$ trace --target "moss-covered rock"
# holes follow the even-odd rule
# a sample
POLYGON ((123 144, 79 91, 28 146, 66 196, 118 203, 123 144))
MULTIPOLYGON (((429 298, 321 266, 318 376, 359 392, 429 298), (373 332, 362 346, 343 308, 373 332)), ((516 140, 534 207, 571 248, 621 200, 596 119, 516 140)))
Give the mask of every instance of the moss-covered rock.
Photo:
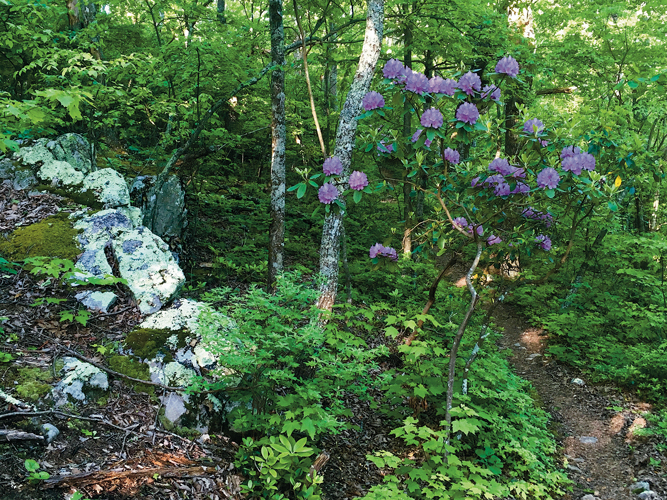
POLYGON ((91 191, 82 192, 79 186, 54 185, 50 183, 39 183, 34 189, 38 191, 45 191, 71 200, 78 204, 90 207, 96 210, 100 210, 105 207, 102 202, 98 200, 95 193, 91 191))
MULTIPOLYGON (((135 360, 127 356, 116 355, 109 359, 109 364, 112 370, 119 372, 130 377, 145 380, 150 380, 148 365, 135 360)), ((149 385, 128 381, 124 381, 138 392, 144 392, 153 395, 154 393, 154 387, 149 385)))
POLYGON ((154 359, 159 352, 165 355, 165 361, 170 362, 173 358, 170 349, 176 349, 185 347, 188 334, 187 330, 179 330, 143 328, 137 328, 131 332, 127 336, 124 343, 127 348, 132 350, 132 353, 144 359, 154 359))
POLYGON ((74 260, 81 251, 76 240, 78 232, 72 225, 68 218, 69 213, 59 213, 29 226, 19 228, 14 231, 8 240, 0 240, 0 254, 9 260, 14 260, 37 256, 59 257, 65 259, 74 260))
POLYGON ((52 381, 52 377, 49 371, 45 371, 39 368, 19 368, 16 382, 19 382, 15 387, 16 392, 21 398, 36 401, 47 394, 52 388, 48 382, 52 381))

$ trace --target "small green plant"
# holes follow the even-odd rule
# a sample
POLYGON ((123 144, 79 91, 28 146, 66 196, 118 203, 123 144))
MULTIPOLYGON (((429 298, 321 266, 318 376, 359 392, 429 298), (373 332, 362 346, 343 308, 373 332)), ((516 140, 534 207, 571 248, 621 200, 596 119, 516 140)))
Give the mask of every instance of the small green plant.
POLYGON ((90 437, 96 440, 101 438, 99 437, 101 436, 97 436, 97 431, 90 431, 86 429, 81 429, 81 433, 85 436, 90 437))
POLYGON ((13 267, 17 266, 17 264, 10 262, 5 259, 1 257, 0 258, 0 274, 4 273, 13 274, 17 274, 17 270, 13 267))
POLYGON ((31 274, 39 275, 42 274, 50 277, 59 282, 80 285, 113 285, 118 283, 127 284, 125 279, 116 277, 111 275, 106 275, 101 278, 91 276, 81 277, 81 271, 76 268, 75 264, 72 260, 66 259, 37 256, 26 258, 23 263, 30 268, 31 274))
POLYGON ((60 312, 60 322, 67 321, 75 321, 79 323, 85 327, 87 323, 90 318, 90 312, 84 309, 79 310, 69 310, 60 312))
POLYGON ((30 459, 26 459, 24 463, 25 468, 29 473, 28 479, 31 484, 36 484, 40 482, 49 478, 51 475, 44 471, 38 472, 40 466, 38 462, 34 460, 30 459))
POLYGON ((314 469, 311 473, 311 468, 316 450, 306 446, 307 438, 303 438, 297 441, 292 437, 281 435, 264 438, 258 441, 254 441, 250 438, 244 438, 242 446, 237 454, 235 463, 249 479, 242 487, 242 491, 252 498, 267 498, 272 500, 293 499, 300 499, 319 500, 321 479, 314 469))

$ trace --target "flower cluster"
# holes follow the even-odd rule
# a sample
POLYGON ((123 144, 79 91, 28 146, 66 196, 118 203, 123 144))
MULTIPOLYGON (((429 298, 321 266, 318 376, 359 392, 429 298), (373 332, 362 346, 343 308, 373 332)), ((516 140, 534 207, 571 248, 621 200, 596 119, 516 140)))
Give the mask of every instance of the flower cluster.
POLYGON ((505 74, 513 78, 517 78, 519 71, 519 66, 517 61, 513 57, 509 56, 505 56, 498 62, 495 68, 496 73, 500 73, 505 74))
POLYGON ((497 102, 500 102, 501 96, 501 89, 493 85, 485 85, 482 91, 481 98, 485 99, 488 97, 497 102))
POLYGON ((398 259, 397 253, 395 249, 390 247, 386 247, 379 243, 377 243, 370 247, 369 254, 370 258, 373 259, 379 256, 387 257, 395 263, 398 259))
POLYGON ((479 91, 481 88, 481 80, 479 76, 473 72, 469 71, 459 79, 458 86, 463 92, 469 95, 473 94, 475 90, 479 91))
POLYGON ((426 127, 439 128, 443 125, 443 115, 438 109, 434 108, 430 108, 423 113, 420 121, 422 126, 426 127))
POLYGON ((339 175, 343 174, 343 166, 341 161, 339 157, 335 156, 327 158, 324 162, 323 167, 323 171, 326 176, 339 175))
POLYGON ((353 171, 349 179, 349 184, 350 188, 354 190, 359 191, 363 190, 368 184, 368 179, 366 174, 362 172, 358 171, 353 171))
POLYGON ((552 244, 551 240, 548 236, 544 235, 540 234, 542 235, 537 236, 535 240, 535 241, 542 249, 546 251, 550 251, 552 247, 552 244))
POLYGON ((549 212, 545 213, 535 210, 531 207, 527 207, 529 208, 524 209, 521 215, 526 218, 534 220, 543 222, 545 224, 546 228, 550 228, 553 223, 553 217, 549 212))
POLYGON ((448 147, 448 148, 445 149, 444 154, 444 159, 452 164, 458 164, 460 161, 460 153, 456 150, 452 149, 448 147))
POLYGON ((563 149, 559 157, 563 160, 566 158, 574 156, 580 153, 581 151, 579 147, 575 146, 570 146, 563 148, 563 149))
POLYGON ((400 61, 396 59, 390 59, 385 65, 383 69, 383 77, 390 79, 396 79, 400 77, 404 69, 404 65, 400 61))
POLYGON ((364 96, 362 100, 362 105, 364 110, 368 111, 385 107, 385 102, 383 96, 379 93, 374 91, 370 91, 364 96))
MULTIPOLYGON (((411 142, 413 143, 417 142, 421 134, 422 130, 423 129, 417 129, 415 133, 413 134, 411 138, 411 142)), ((430 147, 432 141, 428 139, 426 139, 424 143, 426 147, 430 147)))
POLYGON ((338 197, 338 191, 336 187, 331 183, 324 183, 319 189, 318 194, 318 198, 320 202, 326 204, 330 204, 335 201, 338 197))
POLYGON ((435 76, 429 80, 429 85, 428 89, 429 93, 436 94, 442 94, 446 95, 453 96, 457 87, 457 82, 452 79, 444 79, 438 76, 435 76))
POLYGON ((537 183, 538 187, 545 189, 555 189, 558 185, 560 181, 560 177, 556 170, 550 167, 547 167, 540 172, 537 176, 537 183))
POLYGON ((417 72, 413 72, 406 78, 406 90, 422 95, 428 91, 429 84, 429 80, 424 74, 417 72))
POLYGON ((544 130, 544 125, 539 119, 535 118, 525 122, 523 127, 523 131, 528 134, 533 134, 538 133, 538 134, 544 130))
POLYGON ((502 243, 502 239, 500 237, 493 234, 487 239, 487 243, 490 245, 492 245, 502 243))
POLYGON ((595 168, 595 157, 588 153, 576 152, 578 153, 568 154, 563 159, 563 152, 561 155, 562 160, 561 165, 563 171, 569 171, 576 175, 580 175, 583 170, 593 171, 595 168))
POLYGON ((479 117, 479 112, 475 104, 467 102, 465 102, 456 110, 456 119, 460 121, 474 125, 479 117))

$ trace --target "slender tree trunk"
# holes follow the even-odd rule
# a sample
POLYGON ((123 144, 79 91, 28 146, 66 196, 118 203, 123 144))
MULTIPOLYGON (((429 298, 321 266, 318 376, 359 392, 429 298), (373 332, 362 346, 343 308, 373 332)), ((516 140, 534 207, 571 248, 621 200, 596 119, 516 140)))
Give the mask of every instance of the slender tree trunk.
MULTIPOLYGON (((341 160, 344 169, 338 187, 341 194, 348 186, 352 155, 358 122, 355 118, 360 114, 362 99, 369 89, 380 53, 383 30, 384 12, 384 0, 368 0, 368 8, 364 41, 357 70, 340 116, 334 153, 341 160)), ((320 273, 323 277, 318 304, 320 309, 331 310, 336 298, 338 281, 339 267, 340 237, 344 212, 334 209, 325 217, 320 252, 320 273)))
MULTIPOLYGON (((404 182, 403 187, 404 209, 404 225, 402 245, 403 254, 406 256, 411 256, 411 234, 413 223, 412 216, 413 210, 413 206, 411 198, 412 188, 411 184, 404 182)), ((411 11, 410 4, 405 4, 405 10, 406 24, 404 30, 404 45, 405 49, 404 60, 404 65, 409 68, 412 68, 412 44, 413 36, 409 18, 411 11)), ((412 124, 411 103, 406 99, 404 104, 403 127, 403 137, 410 137, 412 130, 411 131, 412 124)), ((405 176, 410 172, 406 171, 405 176)))
POLYGON ((270 207, 271 215, 271 222, 269 235, 268 281, 267 285, 270 290, 275 286, 276 278, 283 268, 284 230, 285 202, 285 158, 286 136, 285 107, 285 80, 283 68, 285 61, 284 34, 282 6, 282 0, 269 0, 269 9, 272 64, 279 67, 271 73, 272 125, 271 195, 270 207))
POLYGON ((225 9, 225 0, 217 0, 217 17, 218 21, 222 24, 226 24, 225 9))

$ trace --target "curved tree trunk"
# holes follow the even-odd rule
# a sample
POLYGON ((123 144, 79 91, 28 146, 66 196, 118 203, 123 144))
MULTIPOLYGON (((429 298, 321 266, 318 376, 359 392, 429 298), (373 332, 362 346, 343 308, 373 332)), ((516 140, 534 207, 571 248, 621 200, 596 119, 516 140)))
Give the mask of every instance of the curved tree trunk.
MULTIPOLYGON (((340 115, 334 155, 339 157, 344 169, 337 189, 342 193, 348 185, 352 155, 358 122, 355 118, 360 114, 363 96, 368 92, 380 53, 383 30, 384 12, 384 0, 369 0, 364 41, 357 71, 340 115)), ((343 212, 334 209, 325 217, 320 250, 320 273, 324 279, 320 288, 318 307, 322 309, 331 310, 336 298, 339 269, 340 240, 343 212)))
POLYGON ((282 8, 282 0, 269 0, 269 10, 272 64, 278 68, 273 70, 271 76, 272 124, 271 199, 270 203, 271 221, 269 234, 268 285, 269 290, 274 287, 278 275, 283 269, 284 229, 285 205, 285 159, 286 137, 285 102, 285 78, 282 66, 285 64, 284 34, 282 8))

